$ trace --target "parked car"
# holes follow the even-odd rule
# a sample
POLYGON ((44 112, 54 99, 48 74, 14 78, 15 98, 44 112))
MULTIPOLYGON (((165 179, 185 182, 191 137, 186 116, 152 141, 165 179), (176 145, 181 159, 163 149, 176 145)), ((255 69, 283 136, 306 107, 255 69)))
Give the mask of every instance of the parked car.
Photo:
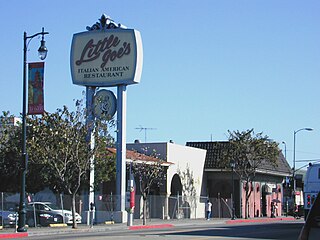
POLYGON ((18 204, 14 202, 10 202, 6 201, 6 202, 1 203, 0 216, 0 225, 4 227, 8 226, 10 227, 14 227, 18 218, 18 212, 17 214, 18 208, 18 204))
POLYGON ((10 209, 8 210, 1 210, 0 213, 0 225, 3 226, 11 226, 11 227, 15 226, 17 218, 18 218, 18 214, 13 210, 15 209, 10 209))
POLYGON ((27 210, 26 217, 26 224, 30 227, 34 227, 35 225, 40 226, 48 226, 51 224, 59 223, 63 223, 63 216, 60 214, 56 214, 45 211, 39 210, 36 209, 31 206, 28 205, 26 209, 27 210))
MULTIPOLYGON (((51 223, 61 223, 72 224, 73 217, 72 216, 72 211, 68 210, 63 210, 54 204, 50 202, 32 202, 28 204, 28 211, 27 224, 32 227, 31 223, 33 223, 33 227, 35 223, 30 220, 35 218, 31 216, 36 214, 37 220, 37 224, 39 223, 43 226, 48 225, 51 223)), ((76 212, 76 222, 80 224, 82 220, 80 215, 76 212)))

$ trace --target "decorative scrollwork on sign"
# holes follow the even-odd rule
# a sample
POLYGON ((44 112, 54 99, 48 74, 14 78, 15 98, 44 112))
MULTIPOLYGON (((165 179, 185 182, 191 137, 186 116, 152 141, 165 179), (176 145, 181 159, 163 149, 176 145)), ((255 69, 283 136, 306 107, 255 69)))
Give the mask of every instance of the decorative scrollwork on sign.
POLYGON ((99 22, 97 22, 90 27, 91 26, 87 26, 86 29, 89 31, 99 30, 103 30, 119 28, 126 28, 125 26, 119 23, 119 24, 116 23, 110 18, 111 17, 104 14, 103 14, 99 20, 99 22))

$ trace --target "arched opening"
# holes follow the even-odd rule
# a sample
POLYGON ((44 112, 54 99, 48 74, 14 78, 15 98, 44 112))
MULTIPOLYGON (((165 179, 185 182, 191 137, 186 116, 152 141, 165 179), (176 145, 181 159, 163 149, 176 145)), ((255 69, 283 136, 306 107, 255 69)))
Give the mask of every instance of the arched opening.
POLYGON ((265 183, 262 187, 262 191, 261 206, 261 212, 262 216, 268 216, 268 203, 267 198, 268 198, 267 196, 272 194, 272 189, 266 184, 265 183))
POLYGON ((175 174, 172 179, 171 182, 171 194, 169 198, 169 213, 168 213, 170 218, 179 218, 179 204, 181 201, 182 189, 182 185, 180 176, 177 174, 175 174))
POLYGON ((178 194, 181 195, 182 193, 182 185, 180 177, 178 174, 175 174, 172 179, 171 184, 171 195, 177 196, 178 194))
POLYGON ((256 217, 260 217, 261 215, 261 197, 260 184, 258 183, 255 184, 254 195, 254 216, 256 217))

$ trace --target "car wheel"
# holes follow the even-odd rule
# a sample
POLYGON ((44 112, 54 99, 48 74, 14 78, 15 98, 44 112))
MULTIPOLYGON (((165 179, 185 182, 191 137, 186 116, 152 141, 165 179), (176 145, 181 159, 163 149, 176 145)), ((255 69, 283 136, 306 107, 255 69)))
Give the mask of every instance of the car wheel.
POLYGON ((63 216, 59 215, 56 215, 57 223, 63 223, 63 216))

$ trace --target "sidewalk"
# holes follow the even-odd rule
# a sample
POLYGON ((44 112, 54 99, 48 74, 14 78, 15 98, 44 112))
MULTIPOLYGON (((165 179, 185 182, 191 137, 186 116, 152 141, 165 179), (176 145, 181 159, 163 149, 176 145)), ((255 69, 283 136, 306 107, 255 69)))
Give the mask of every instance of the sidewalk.
POLYGON ((300 221, 290 217, 280 217, 276 218, 263 218, 241 219, 229 220, 231 219, 217 219, 215 218, 207 222, 205 219, 174 219, 170 220, 154 219, 147 219, 147 225, 142 225, 142 220, 135 218, 133 226, 129 227, 127 223, 101 224, 95 225, 91 228, 87 225, 83 224, 79 224, 77 229, 72 229, 72 226, 62 227, 45 227, 29 228, 27 232, 23 233, 15 233, 14 228, 6 228, 0 231, 0 239, 20 238, 24 238, 28 236, 37 236, 50 234, 54 233, 59 234, 63 233, 82 232, 122 231, 126 230, 131 231, 143 229, 147 229, 172 228, 176 226, 201 225, 224 224, 231 224, 254 223, 262 223, 282 221, 300 221))

